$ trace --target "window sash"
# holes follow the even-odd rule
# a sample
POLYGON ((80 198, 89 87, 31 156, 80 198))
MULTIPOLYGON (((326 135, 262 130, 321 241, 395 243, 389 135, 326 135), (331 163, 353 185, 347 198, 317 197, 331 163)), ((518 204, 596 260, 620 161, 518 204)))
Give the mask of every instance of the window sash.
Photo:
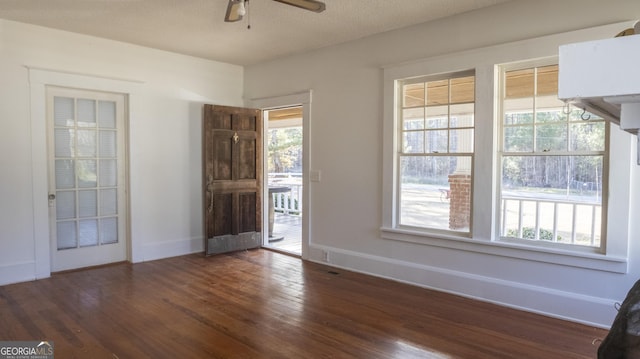
POLYGON ((471 235, 471 191, 473 180, 473 165, 475 126, 475 71, 466 71, 447 75, 441 75, 398 81, 396 88, 400 100, 398 104, 398 150, 396 154, 397 169, 395 222, 397 227, 457 234, 467 236, 471 235), (457 181, 468 187, 465 198, 460 201, 466 204, 452 213, 449 205, 452 181, 457 181), (434 172, 421 176, 421 169, 431 166, 434 172), (418 183, 425 177, 429 183, 418 183), (415 175, 417 183, 412 183, 415 175), (413 170, 406 169, 413 166, 413 170))
MULTIPOLYGON (((609 124, 594 115, 589 123, 582 119, 583 112, 575 110, 567 112, 564 107, 559 111, 557 105, 552 102, 550 107, 543 108, 537 107, 540 96, 537 90, 541 87, 545 96, 557 95, 557 78, 554 82, 553 65, 545 64, 536 67, 530 63, 529 67, 515 68, 501 67, 499 139, 498 163, 500 167, 498 217, 498 237, 502 240, 522 240, 563 245, 593 247, 601 251, 605 248, 606 236, 607 191, 608 179, 608 146, 609 124), (600 159, 601 163, 594 168, 601 172, 595 176, 598 183, 595 192, 596 201, 580 200, 576 198, 563 199, 543 194, 543 190, 535 185, 522 187, 534 189, 529 193, 519 196, 509 191, 505 180, 510 169, 505 167, 510 159, 522 158, 525 162, 540 159, 556 161, 593 158, 600 159), (601 144, 580 143, 581 139, 574 134, 586 129, 586 123, 590 126, 600 126, 594 130, 602 132, 601 144), (520 77, 521 84, 527 81, 533 91, 524 90, 525 86, 515 90, 507 88, 507 71, 520 77), (544 69, 543 79, 553 82, 550 86, 541 86, 539 69, 544 69), (540 113, 551 113, 548 118, 540 118, 540 113), (519 101, 520 108, 513 108, 515 101, 519 101), (555 134, 562 134, 557 137, 541 137, 555 134), (516 116, 508 119, 509 114, 516 116), (591 214, 585 215, 585 210, 591 214)), ((566 174, 567 195, 573 190, 580 190, 583 188, 571 188, 573 179, 568 178, 574 174, 566 174)), ((591 191, 592 184, 583 183, 591 191)))

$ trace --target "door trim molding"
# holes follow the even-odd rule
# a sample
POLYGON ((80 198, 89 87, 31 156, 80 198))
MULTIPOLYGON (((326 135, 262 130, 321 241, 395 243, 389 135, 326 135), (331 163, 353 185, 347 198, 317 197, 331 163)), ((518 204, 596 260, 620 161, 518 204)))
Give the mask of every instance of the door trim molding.
MULTIPOLYGON (((311 214, 310 207, 310 183, 309 176, 311 165, 310 157, 311 127, 311 115, 312 89, 286 95, 250 99, 248 102, 249 107, 267 110, 282 107, 302 106, 303 110, 303 149, 302 182, 303 180, 302 207, 303 214, 302 223, 302 232, 301 255, 302 259, 309 259, 309 247, 311 242, 310 223, 311 214)), ((267 198, 268 185, 263 187, 263 198, 267 198)), ((267 212, 263 208, 263 229, 267 227, 264 217, 267 212)), ((263 166, 264 175, 263 178, 267 179, 267 165, 263 166)), ((263 122, 263 131, 269 127, 263 122)), ((266 121, 264 115, 262 121, 266 121)), ((266 159, 266 151, 263 159, 266 159)), ((262 143, 265 145, 266 141, 262 143)))
POLYGON ((312 90, 307 90, 301 92, 278 96, 268 97, 256 98, 249 100, 250 107, 258 108, 263 110, 267 109, 271 109, 279 107, 291 107, 300 105, 311 104, 312 100, 312 90))
MULTIPOLYGON (((128 116, 132 105, 133 94, 139 91, 142 82, 130 80, 108 78, 103 76, 88 75, 59 70, 44 69, 33 67, 27 67, 28 73, 30 108, 31 142, 31 163, 33 223, 33 234, 35 269, 35 279, 48 278, 51 272, 49 214, 47 197, 48 191, 48 166, 46 107, 46 86, 53 86, 74 88, 92 91, 103 91, 123 94, 128 97, 128 107, 125 111, 126 121, 126 131, 129 132, 128 116)), ((127 209, 127 239, 128 243, 127 258, 130 261, 136 257, 140 244, 134 242, 130 235, 131 228, 129 224, 130 208, 127 209)))

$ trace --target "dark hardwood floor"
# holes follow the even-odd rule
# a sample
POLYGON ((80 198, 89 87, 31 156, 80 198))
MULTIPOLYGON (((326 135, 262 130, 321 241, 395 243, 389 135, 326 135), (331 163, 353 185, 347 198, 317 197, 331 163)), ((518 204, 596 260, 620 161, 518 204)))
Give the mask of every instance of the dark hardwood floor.
POLYGON ((265 250, 255 250, 211 257, 192 255, 136 264, 121 264, 54 275, 48 279, 0 287, 0 340, 53 340, 56 358, 415 358, 595 358, 598 343, 593 344, 594 339, 605 337, 607 331, 351 272, 336 269, 265 250))

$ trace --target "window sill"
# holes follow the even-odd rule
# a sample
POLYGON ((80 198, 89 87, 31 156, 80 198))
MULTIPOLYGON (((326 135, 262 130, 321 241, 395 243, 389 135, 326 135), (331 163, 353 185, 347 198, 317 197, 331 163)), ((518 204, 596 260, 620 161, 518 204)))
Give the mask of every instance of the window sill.
POLYGON ((496 241, 469 238, 460 236, 429 233, 415 230, 381 227, 381 238, 392 240, 445 248, 526 260, 609 272, 618 273, 628 273, 627 258, 609 256, 591 251, 569 250, 562 248, 556 248, 513 241, 504 240, 496 241))

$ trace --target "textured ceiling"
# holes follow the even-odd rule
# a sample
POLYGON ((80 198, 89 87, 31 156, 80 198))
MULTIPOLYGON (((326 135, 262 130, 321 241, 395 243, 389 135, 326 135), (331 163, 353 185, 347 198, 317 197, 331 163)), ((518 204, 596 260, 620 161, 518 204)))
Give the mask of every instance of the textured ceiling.
POLYGON ((65 30, 233 64, 248 65, 356 39, 371 35, 501 3, 510 0, 324 0, 327 10, 318 14, 269 0, 250 0, 249 12, 251 30, 247 30, 247 21, 232 23, 223 22, 228 0, 0 0, 0 18, 65 30))

